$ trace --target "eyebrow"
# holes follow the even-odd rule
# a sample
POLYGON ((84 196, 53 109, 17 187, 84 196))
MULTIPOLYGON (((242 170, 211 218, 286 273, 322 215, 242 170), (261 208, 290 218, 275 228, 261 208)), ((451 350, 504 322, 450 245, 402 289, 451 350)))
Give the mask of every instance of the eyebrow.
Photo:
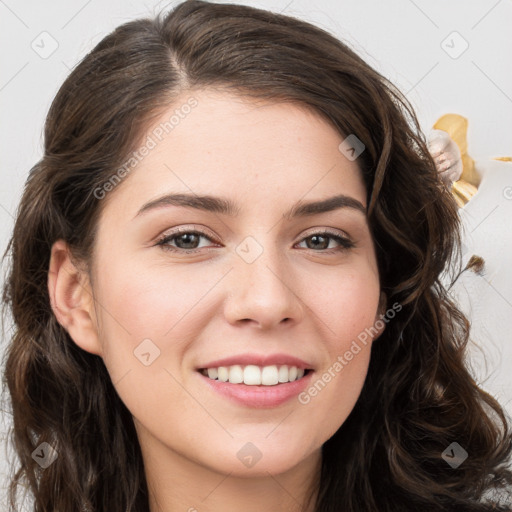
MULTIPOLYGON (((240 211, 239 207, 229 199, 207 195, 186 194, 182 193, 180 194, 168 194, 146 203, 142 206, 134 218, 155 209, 168 206, 178 206, 196 209, 209 212, 222 214, 230 216, 237 216, 240 211)), ((360 201, 350 196, 341 194, 323 200, 308 202, 299 201, 282 216, 286 219, 291 220, 295 218, 315 215, 332 211, 342 208, 348 208, 353 209, 362 213, 366 216, 366 208, 360 201)))

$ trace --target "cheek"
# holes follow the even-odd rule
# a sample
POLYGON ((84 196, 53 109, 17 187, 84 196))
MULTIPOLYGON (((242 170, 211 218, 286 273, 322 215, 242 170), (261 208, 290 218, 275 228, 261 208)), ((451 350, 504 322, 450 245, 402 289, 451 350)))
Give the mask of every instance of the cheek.
POLYGON ((197 294, 189 287, 184 287, 185 293, 180 293, 180 279, 168 280, 169 272, 126 264, 103 266, 97 289, 97 300, 100 316, 100 336, 103 348, 103 359, 113 384, 121 399, 136 419, 143 423, 158 424, 166 407, 171 403, 178 410, 193 409, 195 403, 178 383, 182 378, 177 369, 188 345, 187 336, 184 332, 188 318, 187 314, 197 294))
MULTIPOLYGON (((142 347, 150 345, 147 340, 154 344, 152 351, 153 358, 160 349, 158 340, 165 326, 160 311, 159 294, 145 272, 138 271, 121 261, 117 260, 118 264, 111 264, 107 263, 101 266, 101 274, 96 281, 95 293, 97 306, 99 310, 99 334, 103 350, 102 356, 114 382, 123 374, 132 369, 135 363, 140 363, 135 359, 137 348, 143 343, 142 347)), ((168 322, 167 329, 171 326, 168 322)))
POLYGON ((315 374, 310 386, 299 397, 299 401, 311 415, 322 419, 324 426, 332 435, 346 419, 355 405, 365 381, 371 354, 372 337, 375 333, 375 324, 378 307, 380 291, 377 274, 368 268, 360 272, 340 272, 339 279, 325 280, 323 288, 316 288, 316 293, 310 297, 312 307, 322 320, 319 324, 323 330, 321 336, 324 340, 326 357, 322 366, 315 374))
POLYGON ((215 313, 208 305, 215 295, 212 291, 226 270, 220 269, 214 272, 211 268, 199 269, 191 265, 180 269, 160 266, 139 264, 135 262, 112 265, 104 264, 95 292, 100 316, 100 336, 103 348, 103 359, 113 378, 134 366, 138 367, 137 355, 150 353, 149 360, 158 357, 159 364, 165 362, 169 368, 176 367, 176 362, 182 360, 187 348, 215 313))
POLYGON ((378 309, 380 290, 378 277, 369 267, 360 270, 342 269, 337 276, 328 276, 317 281, 317 287, 309 288, 308 299, 307 303, 323 321, 325 328, 325 335, 329 342, 331 350, 341 351, 353 339, 355 339, 369 327, 374 325, 378 309), (311 289, 315 290, 313 295, 311 289))
POLYGON ((177 320, 185 315, 192 299, 199 291, 193 280, 183 282, 178 271, 170 278, 168 270, 160 272, 146 268, 124 265, 104 269, 103 276, 99 288, 98 301, 102 304, 103 316, 106 325, 111 329, 120 330, 134 339, 142 337, 161 337, 172 328, 177 320))

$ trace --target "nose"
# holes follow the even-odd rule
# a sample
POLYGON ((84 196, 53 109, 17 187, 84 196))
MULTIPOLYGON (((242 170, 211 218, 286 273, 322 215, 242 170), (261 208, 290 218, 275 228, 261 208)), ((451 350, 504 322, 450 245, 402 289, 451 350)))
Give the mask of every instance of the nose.
POLYGON ((297 279, 292 274, 289 262, 276 250, 268 249, 268 243, 261 255, 254 261, 249 263, 235 253, 234 258, 234 270, 230 272, 229 291, 224 310, 226 320, 233 325, 250 324, 261 330, 273 329, 280 324, 295 324, 301 321, 305 307, 300 292, 297 279))

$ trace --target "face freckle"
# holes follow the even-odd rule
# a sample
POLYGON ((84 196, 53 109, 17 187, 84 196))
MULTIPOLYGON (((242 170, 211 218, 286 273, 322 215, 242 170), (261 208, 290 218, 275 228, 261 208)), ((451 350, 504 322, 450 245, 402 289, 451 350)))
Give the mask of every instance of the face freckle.
MULTIPOLYGON (((351 411, 364 384, 370 356, 371 340, 356 351, 353 343, 376 319, 380 290, 374 246, 365 216, 366 191, 357 162, 347 159, 338 148, 344 137, 319 115, 300 105, 263 103, 212 90, 185 93, 176 106, 194 95, 198 104, 149 153, 107 199, 99 223, 93 263, 94 295, 102 306, 97 312, 105 363, 120 396, 133 416, 144 455, 166 461, 167 468, 180 459, 210 470, 238 475, 248 470, 235 455, 249 442, 263 455, 253 469, 254 475, 285 472, 318 455, 322 444, 339 428, 351 411), (249 388, 245 397, 229 396, 200 370, 232 357, 229 367, 240 366, 244 380, 246 367, 253 366, 251 356, 259 361, 260 379, 262 367, 288 366, 288 375, 305 369, 303 377, 293 382, 257 387, 241 383, 236 386, 249 388), (288 217, 284 216, 308 203, 318 203, 316 212, 288 217), (352 350, 353 358, 339 370, 338 357, 352 350), (236 207, 236 215, 223 211, 226 201, 236 207), (281 390, 294 388, 289 397, 281 390), (325 201, 336 198, 328 208, 325 201)), ((175 105, 154 124, 168 118, 175 105)), ((272 379, 273 370, 267 370, 265 378, 272 379)), ((247 370, 248 379, 259 375, 247 370)))

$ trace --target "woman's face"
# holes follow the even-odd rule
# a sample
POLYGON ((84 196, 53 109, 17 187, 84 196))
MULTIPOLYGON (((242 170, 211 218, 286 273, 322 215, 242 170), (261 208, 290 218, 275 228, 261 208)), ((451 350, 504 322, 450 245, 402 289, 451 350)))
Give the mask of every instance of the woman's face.
POLYGON ((186 93, 147 132, 137 165, 104 200, 93 257, 92 284, 95 306, 92 316, 98 334, 95 352, 102 356, 116 389, 133 416, 143 452, 183 458, 202 467, 236 475, 261 475, 281 473, 318 454, 321 446, 340 427, 354 407, 367 373, 372 339, 363 344, 360 335, 376 323, 380 290, 375 252, 365 214, 366 190, 355 158, 338 148, 344 139, 329 123, 308 110, 288 104, 270 105, 209 89, 186 93))

